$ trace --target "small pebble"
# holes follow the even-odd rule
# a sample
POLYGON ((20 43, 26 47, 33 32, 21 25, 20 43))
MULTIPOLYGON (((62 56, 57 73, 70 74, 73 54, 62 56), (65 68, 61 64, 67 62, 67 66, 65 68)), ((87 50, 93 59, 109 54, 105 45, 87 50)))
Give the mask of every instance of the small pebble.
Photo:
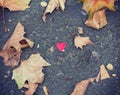
POLYGON ((112 74, 113 78, 114 77, 118 76, 116 74, 112 74))
POLYGON ((109 70, 113 70, 113 66, 110 62, 109 64, 107 64, 106 68, 109 70))
POLYGON ((9 19, 8 21, 10 22, 13 21, 9 19))
POLYGON ((41 45, 37 44, 37 48, 40 48, 40 46, 41 45))
POLYGON ((42 7, 46 7, 47 5, 48 4, 44 1, 40 2, 40 4, 42 7))

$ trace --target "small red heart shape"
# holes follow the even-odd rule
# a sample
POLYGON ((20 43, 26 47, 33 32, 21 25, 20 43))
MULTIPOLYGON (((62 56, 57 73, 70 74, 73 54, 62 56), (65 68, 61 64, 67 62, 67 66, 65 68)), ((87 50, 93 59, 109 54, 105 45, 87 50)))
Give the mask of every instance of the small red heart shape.
POLYGON ((57 49, 61 52, 63 52, 66 47, 66 43, 64 42, 60 42, 56 43, 56 45, 57 49))

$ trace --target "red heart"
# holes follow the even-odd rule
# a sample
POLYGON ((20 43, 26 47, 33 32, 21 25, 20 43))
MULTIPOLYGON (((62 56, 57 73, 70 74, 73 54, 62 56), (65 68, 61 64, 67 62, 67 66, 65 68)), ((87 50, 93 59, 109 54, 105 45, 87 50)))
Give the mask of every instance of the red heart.
POLYGON ((60 42, 56 43, 56 45, 57 49, 61 52, 63 52, 66 47, 66 43, 64 42, 60 42))

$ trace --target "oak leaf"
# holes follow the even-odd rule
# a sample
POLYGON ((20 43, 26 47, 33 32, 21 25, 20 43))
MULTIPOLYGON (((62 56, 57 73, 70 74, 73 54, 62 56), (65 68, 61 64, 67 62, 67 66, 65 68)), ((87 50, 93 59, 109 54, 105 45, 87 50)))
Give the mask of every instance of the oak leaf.
POLYGON ((85 25, 89 26, 93 28, 98 29, 102 28, 107 25, 106 14, 105 13, 105 9, 101 9, 103 10, 99 10, 94 13, 93 16, 89 17, 85 22, 85 25))
POLYGON ((19 89, 22 89, 20 88, 24 87, 29 89, 25 92, 25 95, 33 95, 33 94, 35 91, 38 85, 38 83, 42 83, 44 79, 44 73, 42 71, 44 66, 50 66, 50 64, 45 61, 40 55, 38 52, 37 54, 33 54, 26 60, 22 61, 19 67, 13 70, 13 74, 12 79, 16 79, 15 80, 17 84, 19 89))
POLYGON ((29 8, 28 4, 29 4, 31 0, 0 0, 0 6, 4 8, 7 8, 11 11, 17 11, 26 10, 24 9, 29 8))
POLYGON ((4 62, 6 66, 13 66, 11 67, 17 66, 20 60, 20 58, 22 51, 21 49, 27 47, 28 47, 32 48, 34 43, 28 39, 24 37, 25 32, 24 31, 24 27, 19 23, 18 23, 12 35, 8 40, 3 47, 3 48, 0 52, 0 56, 4 58, 4 62))
POLYGON ((83 46, 89 44, 93 44, 93 42, 88 38, 90 37, 86 37, 76 36, 74 39, 74 44, 78 49, 78 47, 82 49, 83 49, 83 46))
POLYGON ((59 9, 60 7, 63 12, 65 8, 65 4, 66 0, 50 0, 48 4, 44 13, 43 12, 43 17, 42 18, 45 23, 46 21, 46 15, 47 13, 51 13, 55 10, 53 9, 59 9))

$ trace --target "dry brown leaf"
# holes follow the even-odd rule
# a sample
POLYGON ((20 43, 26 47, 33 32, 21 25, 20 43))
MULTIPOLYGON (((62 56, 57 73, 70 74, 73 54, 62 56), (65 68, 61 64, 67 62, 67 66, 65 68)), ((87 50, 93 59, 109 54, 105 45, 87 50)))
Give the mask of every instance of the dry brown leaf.
POLYGON ((89 78, 89 79, 81 81, 82 82, 77 83, 71 95, 84 95, 89 84, 90 82, 91 84, 94 80, 94 78, 89 78))
POLYGON ((78 27, 78 32, 79 34, 83 34, 83 28, 82 27, 78 27))
POLYGON ((19 23, 18 23, 12 35, 6 43, 3 48, 1 52, 0 50, 0 56, 4 58, 4 62, 6 66, 13 66, 11 67, 17 66, 20 60, 20 58, 22 51, 21 49, 27 47, 28 47, 32 48, 34 43, 28 39, 24 37, 25 32, 24 31, 24 27, 19 23))
POLYGON ((104 65, 101 65, 100 68, 100 70, 97 77, 96 78, 97 83, 99 80, 103 80, 109 78, 110 78, 110 76, 107 71, 104 65))
POLYGON ((11 11, 17 11, 26 10, 24 9, 29 8, 28 4, 29 4, 31 0, 0 0, 0 6, 4 7, 2 8, 7 8, 11 11))
POLYGON ((101 65, 100 68, 100 70, 97 76, 97 77, 94 78, 90 78, 86 80, 80 81, 82 82, 77 83, 71 95, 84 95, 89 84, 90 83, 94 82, 96 80, 98 83, 99 79, 102 80, 109 78, 110 78, 109 74, 108 74, 107 70, 106 70, 104 65, 101 65))
POLYGON ((107 22, 105 13, 105 9, 101 9, 103 10, 100 10, 94 13, 92 17, 88 18, 85 23, 86 25, 96 29, 104 28, 102 27, 106 26, 107 22))
POLYGON ((78 47, 82 49, 83 49, 83 46, 89 44, 93 44, 93 42, 88 38, 90 37, 86 37, 76 36, 74 40, 74 44, 78 49, 78 47))
POLYGON ((60 7, 63 12, 65 8, 65 4, 66 0, 49 0, 48 6, 46 8, 45 12, 43 13, 43 17, 42 18, 45 23, 46 21, 46 15, 47 13, 51 13, 55 10, 53 9, 58 9, 60 7))
POLYGON ((44 66, 50 66, 50 64, 45 61, 40 55, 38 52, 37 54, 33 54, 29 57, 30 58, 22 62, 21 63, 19 67, 13 70, 13 74, 12 79, 16 79, 15 80, 17 84, 19 89, 22 89, 20 88, 25 87, 29 89, 25 92, 25 95, 33 95, 33 94, 35 91, 38 85, 38 83, 42 83, 44 79, 44 73, 42 71, 44 66))

